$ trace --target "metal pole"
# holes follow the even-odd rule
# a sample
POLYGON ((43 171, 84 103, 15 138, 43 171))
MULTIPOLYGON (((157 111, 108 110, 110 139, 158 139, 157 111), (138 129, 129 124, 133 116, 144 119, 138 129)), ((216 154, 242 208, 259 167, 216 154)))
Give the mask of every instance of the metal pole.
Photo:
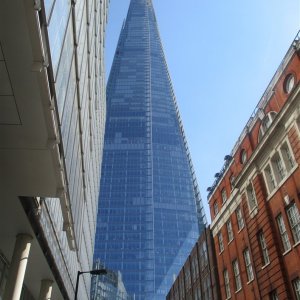
POLYGON ((79 283, 79 278, 82 273, 79 271, 78 270, 76 283, 75 294, 75 300, 77 300, 78 287, 79 283))
POLYGON ((75 292, 75 298, 73 299, 77 300, 77 296, 79 283, 79 278, 81 274, 85 274, 88 273, 92 275, 102 275, 107 274, 107 270, 103 269, 98 269, 100 270, 94 270, 82 272, 78 271, 77 276, 75 292))

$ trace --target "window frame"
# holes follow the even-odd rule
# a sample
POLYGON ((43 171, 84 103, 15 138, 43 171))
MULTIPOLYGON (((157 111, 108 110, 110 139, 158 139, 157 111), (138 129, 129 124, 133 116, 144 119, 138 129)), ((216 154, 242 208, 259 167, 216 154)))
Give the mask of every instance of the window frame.
POLYGON ((268 163, 266 167, 264 169, 264 173, 267 185, 267 186, 269 193, 271 193, 276 189, 277 185, 276 179, 273 172, 272 166, 268 163))
POLYGON ((290 229, 291 229, 294 241, 295 245, 296 244, 300 243, 300 217, 299 210, 295 202, 292 202, 286 209, 286 211, 289 223, 290 229), (295 215, 294 213, 292 217, 290 214, 290 212, 293 207, 295 211, 295 215), (296 219, 296 221, 293 225, 294 220, 294 216, 296 219), (297 231, 295 231, 295 226, 296 228, 297 231))
POLYGON ((227 269, 224 269, 223 274, 224 283, 226 298, 227 299, 231 298, 230 282, 229 274, 227 269))
POLYGON ((282 213, 281 213, 277 215, 276 220, 279 233, 281 238, 281 242, 283 247, 284 253, 289 251, 290 249, 291 251, 291 245, 288 234, 283 217, 282 213))
POLYGON ((227 233, 228 243, 232 242, 234 238, 234 234, 232 224, 231 219, 228 219, 226 223, 227 233))
POLYGON ((203 241, 199 246, 199 252, 200 268, 201 272, 208 266, 209 262, 208 260, 207 247, 206 241, 203 241))
POLYGON ((249 207, 250 211, 251 212, 257 208, 258 204, 254 188, 252 182, 246 187, 246 193, 249 207))
POLYGON ((226 202, 228 198, 227 197, 227 193, 225 187, 221 190, 221 196, 223 205, 225 202, 226 204, 226 202))
POLYGON ((242 283, 240 273, 239 264, 237 259, 236 259, 232 261, 232 265, 234 274, 235 284, 236 292, 240 291, 242 288, 242 283))
POLYGON ((219 249, 219 253, 222 253, 223 252, 225 248, 224 247, 224 243, 223 236, 221 231, 219 231, 218 234, 218 239, 219 249))
POLYGON ((261 121, 260 130, 259 128, 258 143, 259 143, 265 134, 269 129, 272 125, 273 122, 277 115, 277 112, 273 111, 271 111, 264 115, 264 116, 262 120, 261 121))
POLYGON ((246 248, 243 252, 243 254, 246 270, 248 282, 250 282, 254 280, 254 273, 251 259, 250 252, 249 248, 246 248))
POLYGON ((294 168, 296 164, 295 159, 293 153, 293 152, 290 147, 288 142, 286 142, 281 145, 280 150, 282 154, 282 156, 285 166, 287 172, 289 172, 294 168))
POLYGON ((293 280, 292 281, 293 290, 296 297, 296 300, 300 300, 300 278, 298 277, 293 280))
POLYGON ((216 200, 213 205, 214 209, 214 212, 215 216, 219 213, 218 204, 216 200))
POLYGON ((185 287, 188 289, 192 288, 191 287, 192 282, 191 281, 191 277, 190 266, 188 266, 188 267, 184 269, 184 279, 185 287))
POLYGON ((235 189, 234 188, 234 184, 235 178, 234 174, 231 174, 231 176, 229 178, 231 190, 235 189))
POLYGON ((247 161, 248 157, 247 156, 247 151, 244 149, 242 149, 240 153, 240 164, 244 165, 247 161))
POLYGON ((271 291, 271 293, 269 295, 270 300, 279 300, 278 293, 277 295, 277 290, 275 290, 271 291))
POLYGON ((195 256, 192 260, 191 264, 192 268, 192 279, 193 283, 198 279, 199 275, 199 270, 198 257, 196 254, 195 256))
POLYGON ((240 206, 239 205, 236 209, 236 214, 238 229, 239 231, 243 229, 245 225, 243 214, 242 210, 240 206))
POLYGON ((269 264, 270 264, 270 259, 267 245, 263 231, 260 231, 258 235, 259 243, 261 251, 262 257, 263 267, 269 264))
POLYGON ((277 185, 278 185, 286 178, 287 172, 282 158, 280 153, 278 152, 272 157, 271 162, 273 166, 273 170, 275 174, 276 182, 277 180, 277 185))
POLYGON ((201 290, 200 286, 197 286, 195 291, 195 295, 193 296, 195 296, 195 300, 201 300, 202 299, 201 296, 202 298, 201 294, 201 290))
POLYGON ((263 168, 263 174, 265 182, 269 195, 274 193, 283 183, 288 177, 296 168, 298 165, 294 157, 294 154, 291 147, 288 139, 287 138, 273 151, 271 156, 266 163, 263 168))
POLYGON ((287 74, 284 80, 283 85, 283 89, 286 94, 290 94, 293 90, 296 84, 296 78, 295 74, 291 73, 287 74), (289 84, 292 82, 292 85, 289 84))

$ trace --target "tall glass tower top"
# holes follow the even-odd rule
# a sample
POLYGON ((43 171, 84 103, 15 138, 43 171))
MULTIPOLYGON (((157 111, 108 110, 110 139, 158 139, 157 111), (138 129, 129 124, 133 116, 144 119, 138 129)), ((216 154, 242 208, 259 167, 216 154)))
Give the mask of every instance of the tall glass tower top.
POLYGON ((165 299, 174 278, 178 273, 196 241, 205 224, 205 218, 198 189, 193 170, 164 55, 151 0, 131 0, 128 15, 121 32, 107 88, 107 117, 99 205, 95 252, 95 259, 100 259, 108 269, 121 270, 126 289, 136 300, 155 299, 165 299))

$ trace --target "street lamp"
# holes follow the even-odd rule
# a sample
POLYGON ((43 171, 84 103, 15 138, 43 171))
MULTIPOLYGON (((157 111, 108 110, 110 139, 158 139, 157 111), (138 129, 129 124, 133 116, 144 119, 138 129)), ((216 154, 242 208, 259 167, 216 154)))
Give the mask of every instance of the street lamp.
POLYGON ((78 270, 76 283, 75 296, 75 300, 77 300, 78 287, 79 283, 79 278, 81 274, 90 273, 88 274, 95 275, 103 275, 107 274, 107 270, 105 269, 96 269, 94 270, 81 272, 79 271, 78 270))

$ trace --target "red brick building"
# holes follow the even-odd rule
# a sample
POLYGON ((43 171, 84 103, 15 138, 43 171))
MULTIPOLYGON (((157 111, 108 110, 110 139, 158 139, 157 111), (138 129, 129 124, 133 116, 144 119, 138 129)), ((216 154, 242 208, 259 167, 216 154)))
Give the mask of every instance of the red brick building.
POLYGON ((199 238, 197 243, 195 245, 174 283, 167 296, 167 300, 199 300, 203 299, 208 300, 216 300, 220 299, 218 274, 216 266, 214 243, 210 229, 206 229, 199 238))
POLYGON ((239 138, 231 154, 225 157, 225 164, 221 171, 215 175, 216 179, 212 187, 208 189, 209 193, 208 197, 212 219, 211 228, 215 245, 218 274, 220 282, 221 299, 295 299, 300 300, 300 167, 300 41, 298 36, 291 46, 239 138))

